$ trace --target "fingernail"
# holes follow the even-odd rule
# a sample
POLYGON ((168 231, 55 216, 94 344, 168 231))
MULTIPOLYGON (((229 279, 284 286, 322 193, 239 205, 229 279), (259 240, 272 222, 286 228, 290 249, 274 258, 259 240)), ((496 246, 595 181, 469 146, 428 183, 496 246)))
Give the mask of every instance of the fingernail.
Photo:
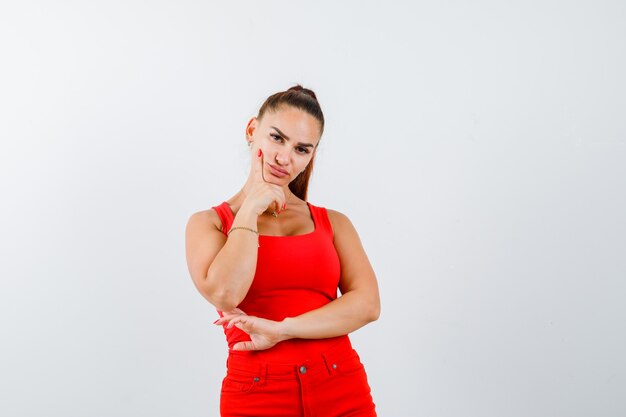
POLYGON ((286 203, 284 203, 283 206, 283 210, 286 209, 286 203))
POLYGON ((259 151, 258 156, 260 157, 262 155, 262 151, 260 148, 259 151))
POLYGON ((217 320, 212 323, 215 324, 221 319, 217 319, 217 320))

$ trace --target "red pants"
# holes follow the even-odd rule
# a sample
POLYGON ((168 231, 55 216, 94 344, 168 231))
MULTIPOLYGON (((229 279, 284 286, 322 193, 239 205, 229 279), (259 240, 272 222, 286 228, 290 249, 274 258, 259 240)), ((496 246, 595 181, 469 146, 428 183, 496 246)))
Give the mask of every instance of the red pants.
POLYGON ((324 352, 319 357, 297 364, 280 364, 264 362, 251 362, 248 356, 241 355, 236 351, 229 352, 227 363, 227 373, 222 383, 220 409, 222 417, 357 417, 376 417, 376 412, 364 367, 357 352, 351 347, 349 339, 345 339, 324 352))

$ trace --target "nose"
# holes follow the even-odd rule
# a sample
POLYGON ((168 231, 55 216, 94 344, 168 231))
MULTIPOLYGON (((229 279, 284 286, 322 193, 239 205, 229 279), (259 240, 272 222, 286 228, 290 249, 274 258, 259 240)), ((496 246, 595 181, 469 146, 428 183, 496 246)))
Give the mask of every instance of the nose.
POLYGON ((289 155, 288 151, 280 151, 276 153, 275 159, 278 164, 282 166, 287 165, 289 160, 289 155))

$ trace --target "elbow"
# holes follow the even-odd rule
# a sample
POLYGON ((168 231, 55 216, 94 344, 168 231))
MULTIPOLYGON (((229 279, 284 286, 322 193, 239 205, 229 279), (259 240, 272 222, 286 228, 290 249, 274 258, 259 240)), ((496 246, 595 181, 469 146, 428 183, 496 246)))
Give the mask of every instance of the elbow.
POLYGON ((370 313, 369 320, 369 322, 377 321, 380 316, 380 310, 379 308, 375 310, 374 310, 370 313))
POLYGON ((236 308, 239 304, 235 302, 229 301, 231 300, 220 300, 213 303, 212 303, 216 308, 218 310, 223 312, 227 312, 232 310, 236 308))
POLYGON ((368 310, 367 320, 368 324, 370 322, 377 321, 380 316, 380 304, 379 300, 375 300, 377 301, 370 303, 368 310))
POLYGON ((232 295, 225 291, 206 291, 205 296, 212 305, 218 310, 224 312, 230 311, 237 307, 239 303, 232 295))
POLYGON ((241 300, 230 290, 221 286, 214 285, 214 280, 211 279, 211 275, 210 272, 207 276, 203 290, 203 295, 216 309, 223 312, 232 310, 240 304, 241 300))

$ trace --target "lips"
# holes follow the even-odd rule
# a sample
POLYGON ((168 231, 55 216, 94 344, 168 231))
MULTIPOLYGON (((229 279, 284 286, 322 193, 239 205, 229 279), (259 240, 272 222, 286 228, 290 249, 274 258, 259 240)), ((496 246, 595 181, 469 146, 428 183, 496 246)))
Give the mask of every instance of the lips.
POLYGON ((280 168, 268 163, 269 166, 272 173, 273 174, 279 177, 283 177, 288 175, 288 172, 280 168))

